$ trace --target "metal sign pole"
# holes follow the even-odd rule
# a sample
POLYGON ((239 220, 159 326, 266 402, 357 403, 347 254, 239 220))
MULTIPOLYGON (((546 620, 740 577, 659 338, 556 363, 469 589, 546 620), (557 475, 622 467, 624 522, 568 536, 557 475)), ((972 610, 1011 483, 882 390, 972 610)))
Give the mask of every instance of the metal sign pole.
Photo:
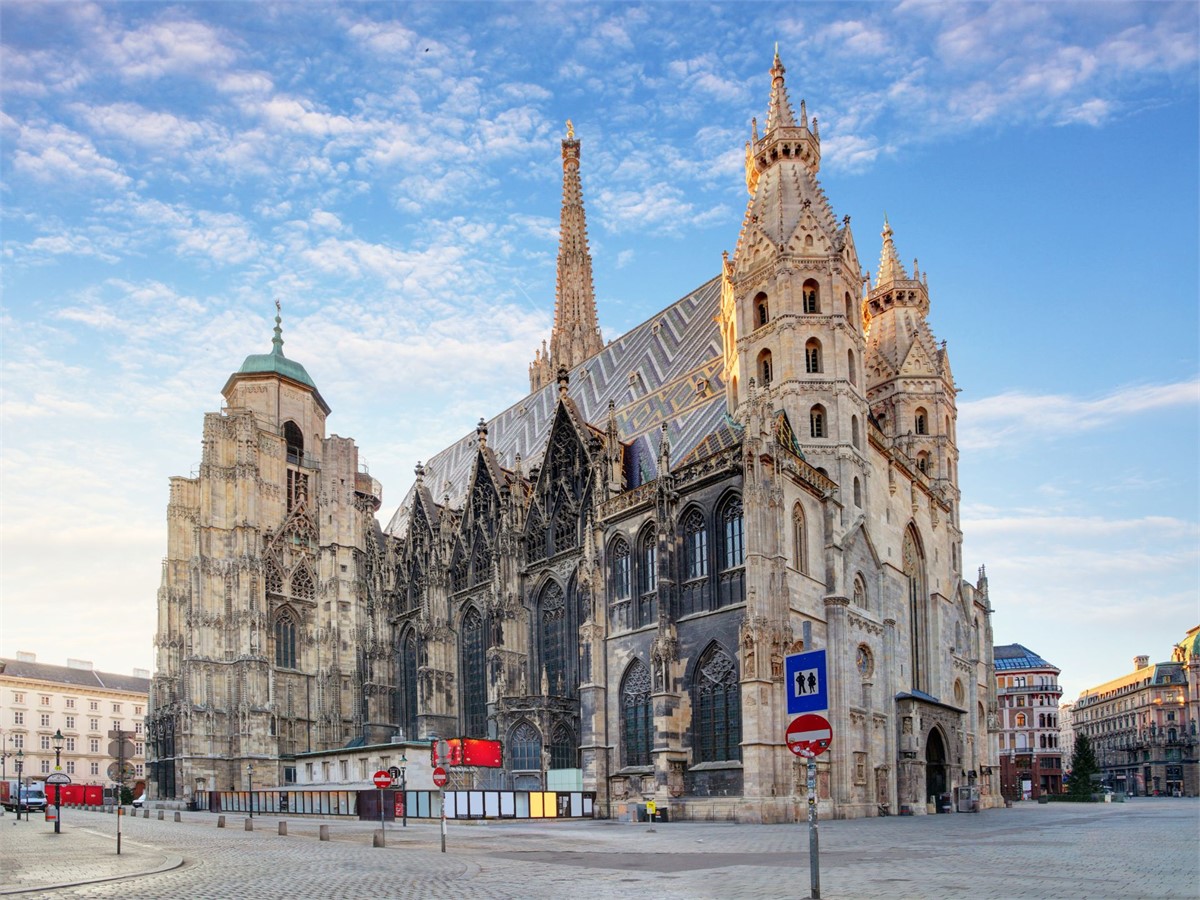
POLYGON ((445 804, 446 802, 446 793, 444 788, 441 789, 441 852, 446 853, 446 838, 447 828, 445 804))
POLYGON ((381 842, 382 846, 386 847, 386 831, 384 811, 384 803, 383 790, 381 787, 378 791, 379 799, 379 809, 381 828, 381 842))
POLYGON ((808 811, 809 835, 810 877, 810 897, 814 900, 819 900, 820 895, 818 815, 816 797, 816 767, 815 756, 809 754, 807 761, 808 811))

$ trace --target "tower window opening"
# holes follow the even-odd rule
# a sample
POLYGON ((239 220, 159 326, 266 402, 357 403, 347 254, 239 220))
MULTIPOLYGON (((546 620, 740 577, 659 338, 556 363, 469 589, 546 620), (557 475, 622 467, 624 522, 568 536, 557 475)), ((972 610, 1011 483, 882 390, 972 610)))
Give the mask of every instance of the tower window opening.
POLYGON ((770 350, 764 350, 759 354, 757 368, 761 384, 765 387, 771 383, 773 374, 772 357, 770 350))
POLYGON ((826 415, 824 407, 819 404, 812 407, 810 411, 810 436, 813 438, 822 438, 826 437, 826 415))
POLYGON ((815 314, 820 312, 819 293, 819 289, 817 283, 810 279, 802 285, 803 311, 807 314, 815 314))
POLYGON ((805 349, 805 357, 806 373, 819 373, 822 371, 821 358, 821 346, 819 340, 812 338, 806 342, 805 349))
POLYGON ((847 352, 848 377, 851 384, 857 386, 858 383, 857 378, 856 363, 854 351, 850 348, 847 352))
POLYGON ((928 434, 928 417, 925 408, 916 408, 914 420, 914 432, 919 435, 924 435, 928 434))
POLYGON ((766 293, 759 293, 755 298, 754 302, 755 322, 755 327, 758 328, 767 324, 770 320, 768 299, 766 293))

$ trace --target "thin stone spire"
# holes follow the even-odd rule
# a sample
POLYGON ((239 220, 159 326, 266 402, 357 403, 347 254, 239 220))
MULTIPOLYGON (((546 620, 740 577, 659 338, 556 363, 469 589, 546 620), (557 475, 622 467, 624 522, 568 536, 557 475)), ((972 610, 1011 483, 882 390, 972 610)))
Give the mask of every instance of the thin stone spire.
POLYGON ((898 280, 907 280, 908 276, 900 259, 893 240, 893 231, 885 213, 885 223, 882 233, 883 243, 881 251, 880 263, 875 286, 898 280))
POLYGON ((796 123, 784 80, 785 69, 780 59, 777 45, 771 71, 772 87, 765 134, 769 134, 775 129, 781 127, 795 127, 796 123))
POLYGON ((602 350, 604 345, 597 319, 592 270, 579 169, 580 142, 575 136, 572 122, 567 122, 567 138, 562 140, 563 186, 556 292, 555 319, 548 355, 538 353, 530 367, 530 390, 537 390, 554 380, 557 369, 563 367, 570 370, 602 350))

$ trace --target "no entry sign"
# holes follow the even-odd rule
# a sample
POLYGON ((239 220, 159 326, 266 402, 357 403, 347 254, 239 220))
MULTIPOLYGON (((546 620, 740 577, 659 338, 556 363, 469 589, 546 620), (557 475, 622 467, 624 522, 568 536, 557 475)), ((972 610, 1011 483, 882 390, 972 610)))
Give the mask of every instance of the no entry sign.
POLYGON ((439 766, 433 769, 432 776, 433 783, 438 787, 444 787, 446 784, 448 779, 446 770, 439 766))
POLYGON ((392 783, 392 779, 388 772, 383 770, 379 770, 374 773, 373 780, 376 787, 381 790, 389 787, 392 783))
POLYGON ((806 714, 797 717, 788 726, 785 737, 789 750, 798 756, 809 757, 820 755, 829 747, 832 739, 832 732, 830 724, 824 717, 816 714, 806 714))

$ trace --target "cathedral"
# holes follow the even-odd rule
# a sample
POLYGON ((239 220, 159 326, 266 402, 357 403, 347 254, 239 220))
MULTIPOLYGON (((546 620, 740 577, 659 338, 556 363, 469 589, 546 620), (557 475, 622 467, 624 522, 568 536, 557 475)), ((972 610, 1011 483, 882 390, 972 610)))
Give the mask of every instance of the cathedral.
POLYGON ((604 343, 598 324, 581 180, 581 145, 570 126, 562 143, 563 187, 554 326, 529 366, 530 394, 424 462, 385 528, 379 525, 380 486, 361 470, 354 441, 325 433, 329 407, 302 365, 285 356, 279 316, 270 353, 250 355, 224 386, 225 409, 205 416, 199 475, 172 479, 147 738, 152 796, 178 798, 239 785, 249 763, 263 785, 294 781, 296 753, 397 740, 479 736, 502 742, 504 769, 475 772, 477 787, 535 789, 566 781, 595 794, 598 815, 619 815, 633 802, 656 800, 680 820, 799 821, 807 814, 806 764, 785 747, 784 658, 807 649, 826 649, 833 744, 817 761, 820 814, 842 818, 934 810, 956 787, 976 787, 984 807, 998 802, 990 606, 985 576, 969 583, 962 571, 955 386, 946 347, 930 330, 928 279, 902 263, 887 222, 874 278, 862 268, 847 217, 838 218, 817 179, 821 152, 817 120, 792 106, 776 53, 765 125, 753 123, 745 154, 746 209, 735 247, 708 281, 612 342, 604 343))

